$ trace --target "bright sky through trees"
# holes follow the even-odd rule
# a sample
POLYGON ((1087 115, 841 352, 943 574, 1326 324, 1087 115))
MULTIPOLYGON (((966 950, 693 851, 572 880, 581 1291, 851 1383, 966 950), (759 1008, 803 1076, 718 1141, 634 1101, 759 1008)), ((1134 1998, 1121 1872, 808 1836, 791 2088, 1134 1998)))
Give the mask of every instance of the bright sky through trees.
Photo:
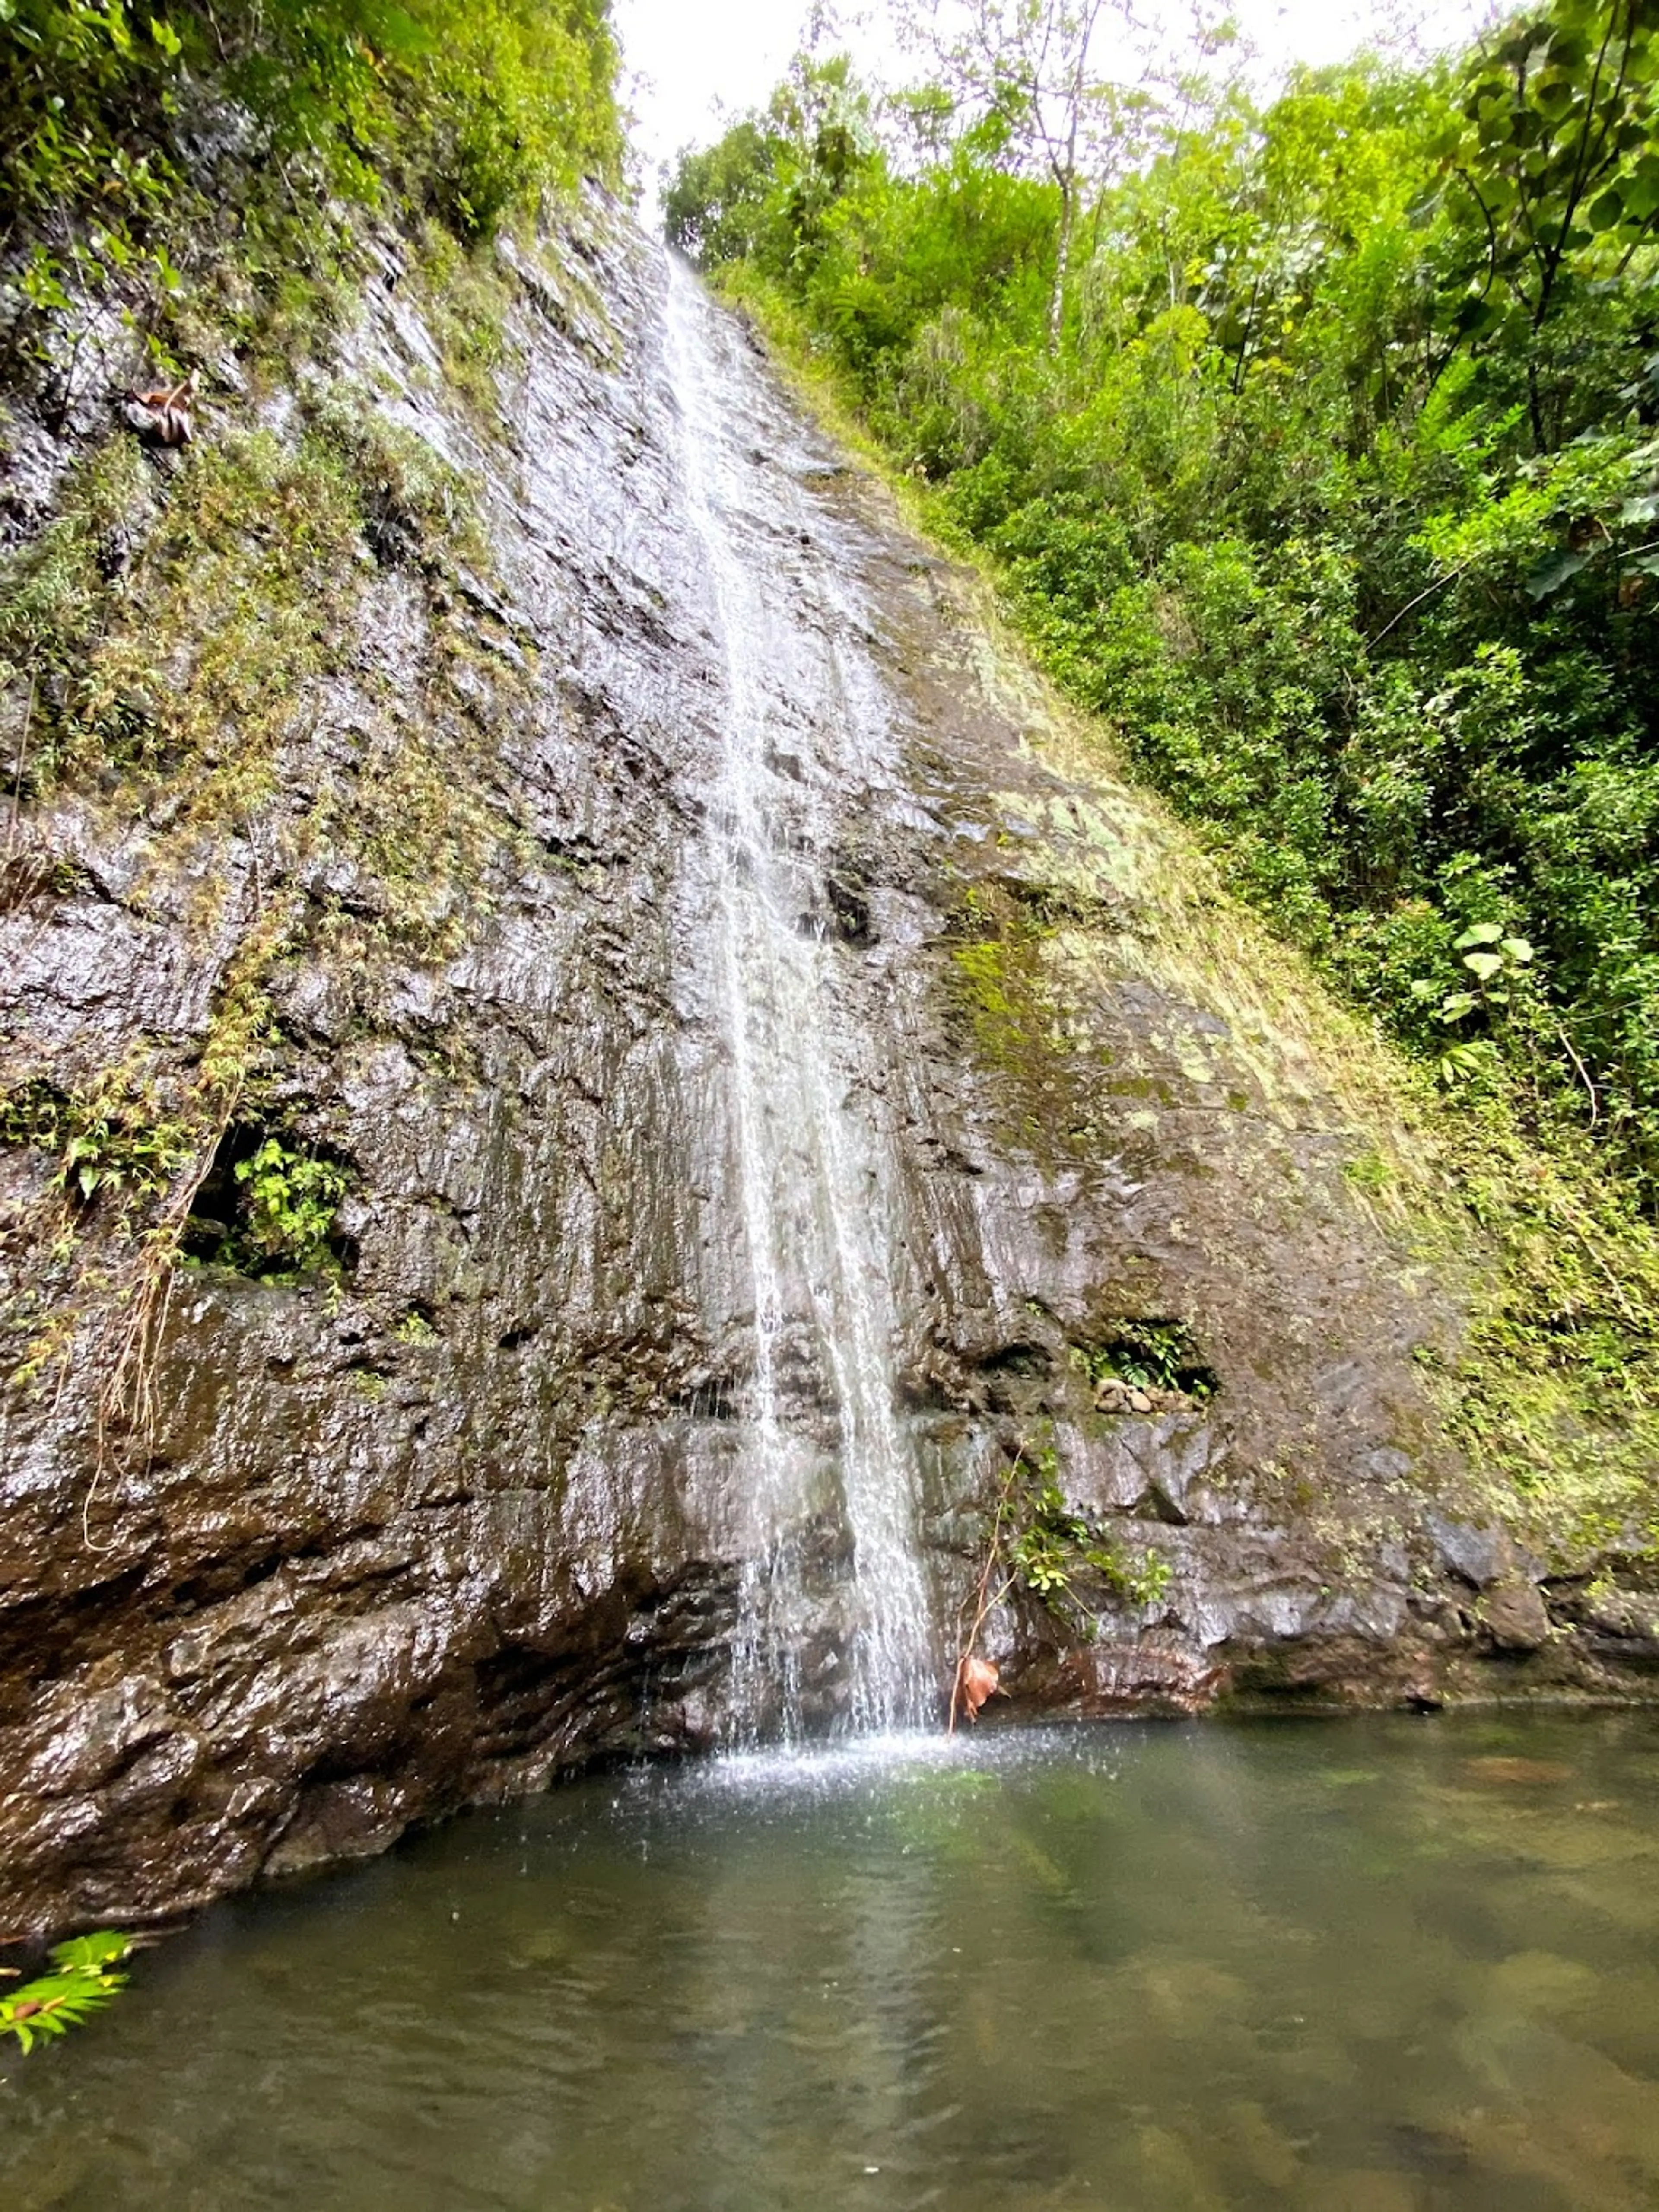
MULTIPOLYGON (((693 8, 684 0, 616 0, 615 15, 623 45, 643 181, 653 203, 659 168, 684 147, 717 137, 722 111, 727 118, 765 100, 803 38, 812 0, 719 0, 693 8)), ((1363 0, 1237 0, 1232 13, 1267 64, 1281 66, 1297 59, 1320 64, 1340 58, 1388 25, 1405 26, 1433 46, 1457 44, 1489 10, 1476 0, 1414 0, 1388 8, 1363 0)), ((842 43, 876 76, 900 68, 887 9, 878 5, 837 10, 842 43)))

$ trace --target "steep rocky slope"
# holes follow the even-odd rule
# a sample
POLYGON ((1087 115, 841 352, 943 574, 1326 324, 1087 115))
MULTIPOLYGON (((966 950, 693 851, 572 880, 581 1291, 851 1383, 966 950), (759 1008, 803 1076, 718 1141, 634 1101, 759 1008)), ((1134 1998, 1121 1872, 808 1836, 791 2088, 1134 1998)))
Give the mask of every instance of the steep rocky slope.
MULTIPOLYGON (((173 735, 22 805, 7 849, 4 1238, 15 1351, 0 1482, 0 1923, 21 1928, 163 1916, 255 1879, 385 1847, 414 1819, 523 1790, 592 1758, 711 1746, 726 1731, 743 1565, 762 1541, 745 1493, 757 1324, 714 917, 728 856, 713 819, 732 671, 687 491, 689 428, 668 356, 666 261, 614 212, 595 210, 539 260, 516 248, 500 401, 461 402, 392 252, 349 338, 290 390, 240 392, 227 362, 188 454, 130 459, 100 511, 99 559, 143 610, 168 532, 210 595, 108 682, 108 715, 173 735), (120 1216, 118 1182, 62 1188, 64 1133, 97 1127, 89 1099, 192 1097, 233 1048, 203 1150, 161 1163, 148 1214, 120 1216), (331 1169, 327 1267, 258 1272, 231 1220, 264 1144, 331 1169), (165 1280, 134 1233, 187 1208, 189 1264, 165 1280), (186 736, 152 691, 200 703, 186 736), (310 565, 283 551, 285 500, 310 565)), ((1643 1600, 1548 1571, 1470 1498, 1415 1354, 1455 1342, 1469 1267, 1428 1264, 1408 1207, 1377 1201, 1370 1167, 1397 1146, 1353 1040, 1316 1008, 1304 1016, 1176 835, 1107 773, 996 643, 965 580, 903 534, 880 487, 843 462, 787 398, 736 321, 695 308, 720 390, 732 544, 789 617, 755 652, 777 728, 772 769, 818 892, 799 924, 824 950, 824 1054, 886 1255, 904 1433, 917 1474, 941 1697, 1008 1469, 1034 1467, 1133 1572, 1079 1571, 1066 1603, 1011 1598, 988 1626, 1011 1700, 995 1710, 1191 1709, 1221 1697, 1402 1701, 1539 1691, 1641 1695, 1658 1644, 1643 1600), (842 694, 802 688, 813 636, 842 694)), ((822 1466, 797 1649, 809 1718, 843 1706, 852 1552, 836 1498, 835 1401, 806 1340, 784 1402, 792 1437, 822 1466)), ((13 527, 37 533, 61 493, 45 434, 20 422, 10 441, 13 527)), ((13 698, 9 747, 27 744, 28 699, 13 698)))

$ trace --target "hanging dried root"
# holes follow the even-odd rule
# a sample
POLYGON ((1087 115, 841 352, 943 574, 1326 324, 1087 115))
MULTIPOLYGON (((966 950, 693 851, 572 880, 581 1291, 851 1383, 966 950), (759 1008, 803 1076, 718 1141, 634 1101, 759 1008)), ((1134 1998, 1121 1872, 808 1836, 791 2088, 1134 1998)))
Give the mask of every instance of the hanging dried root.
POLYGON ((1000 1687, 1000 1671, 994 1662, 978 1656, 976 1646, 987 1619, 1009 1592, 1018 1577, 1006 1571, 999 1585, 993 1590, 1001 1561, 1005 1527, 1010 1518, 1014 1490, 1024 1461, 1023 1445, 1010 1466, 1000 1493, 987 1554, 975 1594, 975 1609, 953 1678, 947 1733, 954 1735, 959 1713, 973 1722, 992 1694, 1008 1694, 1000 1687))
POLYGON ((153 1432, 156 1416, 155 1382, 156 1361, 171 1304, 176 1263, 185 1224, 241 1095, 240 1079, 218 1099, 216 1115, 202 1139, 190 1170, 174 1187, 162 1217, 147 1231, 128 1296, 112 1326, 113 1350, 97 1400, 94 1472, 82 1507, 82 1537, 88 1549, 101 1553, 113 1547, 96 1542, 91 1529, 91 1513, 107 1474, 119 1473, 120 1437, 148 1438, 153 1432))
POLYGON ((119 1476, 125 1438, 145 1449, 156 1423, 155 1368, 169 1311, 178 1258, 194 1204, 243 1096, 270 1010, 264 980, 294 926, 296 907, 293 898, 278 898, 256 908, 211 1024, 192 1098, 192 1141, 187 1165, 172 1185, 161 1212, 143 1234, 137 1260, 109 1327, 107 1362, 97 1400, 94 1473, 82 1508, 82 1539, 94 1553, 113 1548, 94 1540, 91 1515, 108 1476, 119 1476))
POLYGON ((128 422, 146 444, 178 449, 191 443, 194 428, 194 410, 200 373, 193 368, 185 378, 174 385, 127 394, 128 422))

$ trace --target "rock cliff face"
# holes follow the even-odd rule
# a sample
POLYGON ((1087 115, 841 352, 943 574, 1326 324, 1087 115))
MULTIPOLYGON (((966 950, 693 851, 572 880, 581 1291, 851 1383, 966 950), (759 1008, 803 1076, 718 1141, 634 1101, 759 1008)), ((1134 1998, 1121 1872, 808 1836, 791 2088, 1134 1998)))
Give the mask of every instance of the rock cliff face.
MULTIPOLYGON (((580 284, 520 263, 501 421, 489 437, 438 388, 431 337, 390 263, 333 374, 478 484, 486 557, 422 571, 390 512, 369 521, 332 617, 345 642, 295 691, 268 778, 233 817, 179 833, 164 774, 25 810, 43 867, 15 880, 3 921, 8 1092, 63 1095, 138 1053, 187 1071, 274 901, 294 916, 267 983, 281 1066, 270 1100, 348 1179, 335 1279, 276 1285, 207 1261, 174 1275, 141 1421, 99 1412, 122 1320, 85 1258, 60 1296, 58 1352, 8 1405, 0 1495, 0 1923, 26 1929, 162 1917, 254 1880, 384 1848, 413 1820, 525 1790, 592 1759, 711 1746, 732 1731, 732 1643, 757 1553, 755 1370, 763 1329, 791 1352, 773 1441, 805 1460, 793 1653, 808 1724, 845 1713, 858 1564, 838 1482, 847 1421, 805 1282, 758 1320, 720 911, 733 849, 720 822, 732 646, 687 482, 696 436, 672 362, 665 258, 610 216, 563 249, 580 284), (420 942, 401 934, 371 859, 307 835, 331 794, 409 757, 415 739, 483 825, 420 942)), ((902 534, 879 488, 846 465, 789 404, 738 323, 695 301, 684 309, 720 406, 721 530, 776 619, 750 653, 813 961, 819 1054, 881 1268, 940 1711, 999 1486, 1020 1455, 1148 1576, 1079 1583, 1072 1609, 1011 1601, 988 1626, 1010 1699, 992 1712, 1191 1709, 1223 1696, 1392 1701, 1558 1686, 1630 1694, 1659 1646, 1639 1601, 1596 1606, 1562 1589, 1465 1499, 1413 1353, 1456 1336, 1457 1304, 1354 1175, 1378 1143, 1340 1066, 1249 970, 1251 949, 1176 836, 1091 759, 982 627, 969 584, 902 534), (1157 1389, 1124 1374, 1150 1342, 1167 1352, 1157 1389)), ((98 1258, 101 1200, 70 1206, 46 1151, 15 1142, 0 1156, 13 1299, 51 1275, 55 1239, 98 1258)), ((291 441, 292 400, 221 396, 187 459, 157 460, 143 526, 240 406, 291 441)), ((195 1204, 204 1218, 258 1139, 236 1122, 195 1204)), ((422 799, 399 799, 418 849, 422 799)))

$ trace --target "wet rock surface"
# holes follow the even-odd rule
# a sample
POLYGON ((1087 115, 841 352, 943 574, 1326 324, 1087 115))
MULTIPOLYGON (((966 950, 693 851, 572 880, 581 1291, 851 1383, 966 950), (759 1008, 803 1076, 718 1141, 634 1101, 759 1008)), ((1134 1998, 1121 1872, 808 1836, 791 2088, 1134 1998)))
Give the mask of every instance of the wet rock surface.
MULTIPOLYGON (((423 623, 451 621, 519 687, 484 723, 487 787, 513 856, 459 913, 442 956, 400 952, 349 860, 308 857, 306 896, 356 922, 285 963, 275 991, 307 1129, 352 1171, 343 1282, 278 1286, 209 1266, 178 1275, 159 1351, 150 1432, 100 1471, 100 1316, 80 1314, 62 1385, 11 1395, 0 1478, 0 1926, 164 1917, 249 1881, 384 1849, 412 1821, 521 1791, 595 1759, 709 1747, 727 1733, 740 1577, 757 1541, 744 1493, 756 1328, 711 923, 722 848, 709 823, 726 694, 702 549, 686 517, 682 424, 665 363, 663 258, 611 216, 586 237, 584 269, 611 325, 538 276, 517 309, 521 357, 492 444, 433 392, 430 338, 396 289, 376 293, 352 352, 386 413, 480 481, 495 574, 459 576, 441 617, 401 583, 395 544, 364 544, 376 574, 352 678, 320 688, 286 750, 279 811, 348 772, 389 688, 417 715, 423 623)), ((818 892, 799 920, 835 965, 825 1037, 888 1250, 903 1431, 917 1471, 943 1710, 993 1498, 1012 1457, 1044 1438, 1068 1504, 1168 1565, 1163 1595, 1135 1606, 1095 1588, 1071 1613, 1021 1597, 993 1616, 986 1647, 1006 1689, 984 1715, 1194 1709, 1217 1700, 1393 1703, 1538 1689, 1633 1695, 1654 1680, 1655 1625, 1637 1599, 1559 1588, 1466 1503, 1412 1355, 1456 1335, 1456 1297, 1413 1266, 1343 1176, 1355 1132, 1305 1045, 1278 1035, 1243 989, 1170 944, 1154 894, 1168 839, 1127 791, 1048 752, 1042 704, 988 645, 964 581, 904 537, 882 495, 807 427, 730 320, 720 366, 745 445, 744 555, 808 609, 845 666, 879 672, 883 744, 870 755, 778 676, 773 760, 781 810, 811 790, 818 892), (1098 1371, 1125 1325, 1178 1327, 1203 1364, 1203 1392, 1098 1371)), ((0 917, 8 1080, 68 1085, 149 1039, 188 1062, 276 861, 271 824, 166 856, 155 818, 59 799, 51 828, 66 870, 0 917), (227 891, 204 928, 198 890, 209 878, 227 891)), ((805 1337, 787 1389, 791 1433, 822 1468, 823 1510, 801 1534, 815 1595, 798 1635, 807 1713, 827 1725, 844 1713, 849 1551, 836 1511, 835 1407, 805 1337)), ((21 1146, 0 1154, 14 1296, 54 1214, 50 1159, 21 1146)))

